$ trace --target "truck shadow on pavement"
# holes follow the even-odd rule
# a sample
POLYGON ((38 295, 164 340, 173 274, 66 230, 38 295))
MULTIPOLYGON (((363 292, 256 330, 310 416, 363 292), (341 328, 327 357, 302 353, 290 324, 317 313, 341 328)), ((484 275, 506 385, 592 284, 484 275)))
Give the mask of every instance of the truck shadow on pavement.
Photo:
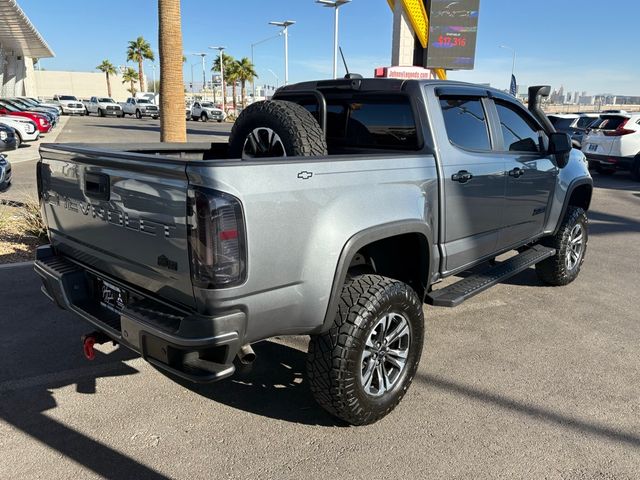
POLYGON ((573 417, 569 415, 565 415, 543 407, 512 399, 502 395, 481 390, 459 383, 429 374, 418 373, 414 380, 430 388, 435 388, 459 396, 465 397, 469 400, 482 402, 528 417, 533 420, 547 423, 551 425, 573 430, 638 448, 640 447, 640 439, 638 435, 573 417))
MULTIPOLYGON (((83 394, 96 394, 96 379, 137 374, 138 370, 123 363, 137 356, 125 349, 119 349, 108 355, 98 354, 94 362, 89 363, 82 358, 80 336, 87 331, 87 327, 73 320, 70 315, 54 307, 39 291, 39 283, 31 268, 17 267, 2 272, 0 276, 3 310, 0 316, 2 362, 0 362, 0 420, 40 443, 105 478, 166 479, 163 475, 100 442, 101 424, 109 422, 109 412, 100 412, 99 416, 91 418, 95 439, 56 419, 53 413, 59 406, 55 390, 75 385, 76 392, 83 394)), ((26 451, 19 454, 20 462, 39 461, 28 458, 26 451)), ((61 402, 67 402, 69 397, 59 396, 61 402)), ((11 476, 8 471, 5 478, 17 478, 17 474, 11 476)), ((78 416, 85 418, 86 412, 80 412, 78 416)), ((64 408, 74 408, 65 403, 64 408)))
POLYGON ((597 211, 588 211, 588 217, 590 221, 589 226, 589 234, 593 236, 596 235, 600 235, 622 233, 640 233, 640 223, 638 220, 618 215, 614 215, 597 211))
POLYGON ((248 368, 239 368, 231 378, 212 384, 198 385, 178 379, 174 379, 184 387, 215 402, 258 415, 299 424, 326 426, 348 426, 347 424, 329 415, 316 403, 308 386, 305 373, 306 351, 271 341, 264 341, 253 346, 257 358, 254 364, 248 368))

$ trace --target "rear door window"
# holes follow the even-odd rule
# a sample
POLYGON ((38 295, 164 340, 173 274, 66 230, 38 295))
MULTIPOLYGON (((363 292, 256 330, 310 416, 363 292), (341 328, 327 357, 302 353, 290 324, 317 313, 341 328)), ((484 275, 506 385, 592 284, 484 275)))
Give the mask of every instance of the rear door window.
POLYGON ((483 105, 480 98, 441 98, 440 103, 446 127, 447 134, 450 141, 455 145, 469 150, 486 151, 491 150, 491 145, 487 120, 483 105))

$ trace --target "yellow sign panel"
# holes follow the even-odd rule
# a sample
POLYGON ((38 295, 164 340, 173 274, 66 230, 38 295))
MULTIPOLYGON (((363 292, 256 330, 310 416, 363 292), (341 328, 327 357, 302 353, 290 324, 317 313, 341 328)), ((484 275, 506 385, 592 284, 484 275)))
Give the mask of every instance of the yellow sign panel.
MULTIPOLYGON (((407 15, 414 31, 423 48, 427 48, 429 32, 429 22, 426 10, 425 9, 423 0, 400 0, 407 15)), ((434 69, 434 72, 439 79, 446 79, 446 71, 443 69, 434 69)), ((395 7, 395 0, 386 0, 393 11, 395 7)))

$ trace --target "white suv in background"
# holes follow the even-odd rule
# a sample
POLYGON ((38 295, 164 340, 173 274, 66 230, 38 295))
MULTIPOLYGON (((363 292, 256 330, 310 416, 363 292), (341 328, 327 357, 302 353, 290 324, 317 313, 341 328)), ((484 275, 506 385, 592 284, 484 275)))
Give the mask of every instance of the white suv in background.
POLYGON ((624 113, 622 114, 605 114, 597 121, 590 126, 589 132, 584 138, 582 151, 587 156, 591 168, 595 168, 598 173, 605 175, 612 174, 618 170, 630 171, 632 176, 635 180, 640 181, 640 113, 624 113))

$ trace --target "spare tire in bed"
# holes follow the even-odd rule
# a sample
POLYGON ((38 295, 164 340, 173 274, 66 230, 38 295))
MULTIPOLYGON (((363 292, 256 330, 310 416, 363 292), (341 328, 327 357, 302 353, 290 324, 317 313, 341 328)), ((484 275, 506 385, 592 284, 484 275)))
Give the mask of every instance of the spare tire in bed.
POLYGON ((236 121, 231 131, 229 143, 229 154, 231 158, 241 158, 245 159, 292 156, 327 156, 327 147, 324 134, 320 126, 313 116, 303 107, 295 103, 285 101, 273 100, 256 102, 243 110, 236 121))

